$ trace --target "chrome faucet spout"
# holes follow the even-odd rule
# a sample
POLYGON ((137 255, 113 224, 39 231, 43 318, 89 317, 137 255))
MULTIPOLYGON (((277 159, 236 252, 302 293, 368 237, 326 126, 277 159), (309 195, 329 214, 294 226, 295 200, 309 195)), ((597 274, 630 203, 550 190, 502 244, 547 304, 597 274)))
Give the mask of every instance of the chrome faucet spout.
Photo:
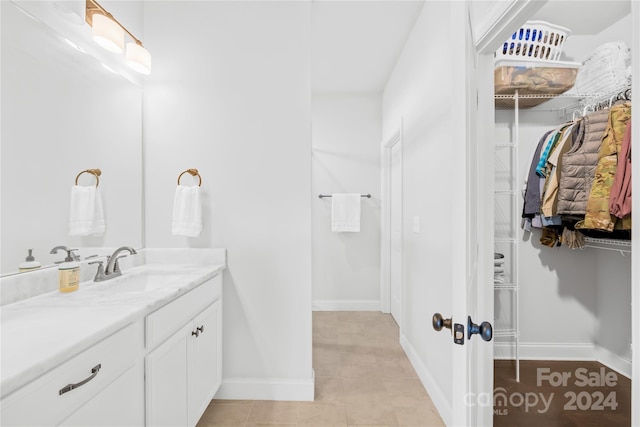
POLYGON ((137 254, 137 252, 134 248, 127 246, 122 246, 114 251, 114 253, 109 257, 104 273, 105 276, 119 276, 121 273, 118 266, 118 262, 119 254, 124 251, 128 251, 131 254, 137 254))

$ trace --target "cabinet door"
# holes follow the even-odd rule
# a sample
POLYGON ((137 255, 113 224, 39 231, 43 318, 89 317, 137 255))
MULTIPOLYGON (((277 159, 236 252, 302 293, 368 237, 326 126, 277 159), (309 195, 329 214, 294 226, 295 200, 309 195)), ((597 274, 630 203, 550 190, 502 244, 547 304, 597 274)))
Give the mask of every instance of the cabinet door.
POLYGON ((88 426, 97 427, 112 427, 119 426, 123 427, 144 426, 144 369, 142 359, 124 373, 97 395, 59 425, 67 427, 74 426, 84 427, 88 426))
POLYGON ((188 348, 191 338, 192 323, 190 322, 159 346, 145 358, 146 387, 146 402, 147 426, 168 426, 175 427, 187 425, 187 413, 188 409, 187 402, 187 380, 188 348))
POLYGON ((221 379, 221 329, 222 321, 221 300, 218 300, 194 318, 194 330, 199 332, 197 336, 193 336, 190 343, 189 386, 189 426, 195 426, 209 404, 220 385, 221 379))

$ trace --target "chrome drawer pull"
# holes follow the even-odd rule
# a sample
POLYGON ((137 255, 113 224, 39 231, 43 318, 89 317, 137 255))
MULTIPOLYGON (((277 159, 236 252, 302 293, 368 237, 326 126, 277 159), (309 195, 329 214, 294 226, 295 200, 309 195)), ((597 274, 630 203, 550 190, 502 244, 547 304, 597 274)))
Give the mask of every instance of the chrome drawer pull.
POLYGON ((97 364, 91 371, 92 375, 80 382, 75 384, 69 384, 59 390, 59 395, 61 395, 79 387, 85 384, 90 381, 97 376, 98 373, 101 368, 101 364, 97 364))

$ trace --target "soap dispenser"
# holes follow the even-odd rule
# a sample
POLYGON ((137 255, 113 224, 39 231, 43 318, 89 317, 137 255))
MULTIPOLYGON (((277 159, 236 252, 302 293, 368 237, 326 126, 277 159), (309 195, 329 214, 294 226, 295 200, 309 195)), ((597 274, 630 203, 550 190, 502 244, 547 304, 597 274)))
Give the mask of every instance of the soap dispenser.
POLYGON ((28 252, 28 256, 26 257, 24 262, 20 263, 19 268, 19 272, 24 272, 33 270, 37 269, 41 267, 41 263, 38 261, 36 261, 32 254, 33 249, 29 249, 28 252))
POLYGON ((77 262, 73 253, 74 249, 69 249, 63 246, 59 246, 51 250, 52 254, 57 252, 58 249, 66 250, 67 254, 63 262, 59 264, 58 270, 59 272, 59 291, 65 293, 77 290, 79 286, 79 263, 77 262))

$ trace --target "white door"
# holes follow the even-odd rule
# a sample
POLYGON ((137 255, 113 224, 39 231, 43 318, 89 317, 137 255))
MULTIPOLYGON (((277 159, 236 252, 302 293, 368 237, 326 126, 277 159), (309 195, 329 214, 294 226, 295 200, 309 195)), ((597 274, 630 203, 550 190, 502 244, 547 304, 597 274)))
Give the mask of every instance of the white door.
MULTIPOLYGON (((457 217, 455 223, 459 225, 454 232, 452 244, 454 251, 459 257, 459 265, 453 271, 452 297, 454 338, 462 340, 453 344, 452 401, 453 425, 458 426, 492 425, 493 368, 491 323, 493 319, 493 289, 486 279, 486 266, 493 266, 492 248, 487 247, 486 224, 492 224, 491 212, 483 208, 484 194, 487 190, 485 170, 481 168, 482 154, 479 148, 483 146, 483 137, 478 137, 479 130, 488 125, 478 122, 484 115, 478 113, 478 77, 483 84, 487 83, 478 72, 478 67, 486 57, 480 57, 477 53, 472 34, 472 23, 468 4, 464 2, 451 2, 451 19, 452 33, 465 36, 458 40, 456 64, 451 71, 456 85, 451 98, 461 100, 451 106, 464 126, 453 128, 451 141, 464 164, 465 173, 452 174, 451 188, 462 196, 456 198, 456 205, 453 210, 457 217)), ((490 91, 493 92, 493 83, 489 81, 490 91)), ((487 70, 481 67, 482 73, 487 70)))
POLYGON ((402 292, 402 181, 402 144, 398 139, 390 149, 390 169, 389 173, 390 179, 390 271, 390 295, 391 313, 398 325, 401 326, 402 292))

